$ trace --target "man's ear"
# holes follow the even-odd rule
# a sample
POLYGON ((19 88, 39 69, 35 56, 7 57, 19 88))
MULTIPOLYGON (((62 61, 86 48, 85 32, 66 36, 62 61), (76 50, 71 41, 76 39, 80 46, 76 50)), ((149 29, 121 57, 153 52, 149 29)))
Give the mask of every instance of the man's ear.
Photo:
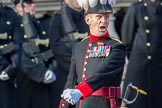
POLYGON ((18 10, 22 7, 20 6, 22 5, 18 4, 14 7, 18 10))
POLYGON ((90 17, 91 16, 87 15, 85 17, 85 21, 89 26, 90 24, 91 20, 90 22, 90 17))

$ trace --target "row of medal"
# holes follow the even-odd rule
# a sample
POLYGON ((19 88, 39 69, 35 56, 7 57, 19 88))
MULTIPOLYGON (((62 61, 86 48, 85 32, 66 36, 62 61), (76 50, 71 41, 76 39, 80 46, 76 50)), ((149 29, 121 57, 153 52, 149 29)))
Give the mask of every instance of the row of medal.
POLYGON ((110 45, 105 45, 107 46, 101 45, 103 46, 97 45, 99 46, 94 46, 89 48, 88 55, 89 58, 103 58, 109 56, 111 47, 110 45))

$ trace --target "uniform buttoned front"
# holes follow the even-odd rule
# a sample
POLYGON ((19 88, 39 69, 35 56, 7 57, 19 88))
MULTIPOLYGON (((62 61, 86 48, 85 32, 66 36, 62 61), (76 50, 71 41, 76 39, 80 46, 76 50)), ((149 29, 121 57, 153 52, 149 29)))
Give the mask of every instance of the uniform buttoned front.
MULTIPOLYGON (((148 94, 147 96, 140 96, 134 104, 128 105, 128 107, 133 108, 158 108, 162 107, 161 100, 160 102, 159 97, 162 97, 161 90, 162 92, 162 87, 157 87, 157 83, 162 83, 161 75, 162 65, 162 42, 161 38, 162 34, 162 7, 161 5, 162 1, 158 0, 154 3, 151 2, 151 0, 144 0, 140 2, 136 2, 131 5, 125 18, 122 27, 122 38, 123 42, 126 46, 129 59, 125 80, 123 92, 125 91, 127 85, 131 82, 149 93, 148 94)), ((131 98, 134 95, 130 95, 131 98)))
POLYGON ((143 18, 147 21, 150 19, 148 18, 150 17, 146 16, 143 18))
MULTIPOLYGON (((106 37, 108 38, 103 40, 93 42, 89 42, 89 37, 78 44, 76 46, 74 49, 78 49, 73 52, 72 61, 70 72, 67 81, 65 88, 73 88, 73 87, 77 88, 76 84, 80 85, 85 81, 93 87, 91 88, 95 91, 97 87, 102 85, 113 86, 119 86, 120 84, 122 74, 123 70, 123 66, 121 66, 125 61, 125 48, 122 44, 117 41, 112 39, 110 37, 106 37), (91 83, 95 81, 95 82, 97 84, 91 83), (111 74, 111 70, 115 70, 112 72, 111 74), (115 74, 113 78, 112 74, 115 74), (112 64, 114 61, 115 65, 112 64), (114 77, 117 79, 113 80, 114 77), (117 62, 118 66, 116 64, 117 62)), ((107 103, 109 100, 107 98, 103 98, 91 96, 88 97, 88 98, 82 101, 82 99, 76 106, 80 105, 80 108, 100 108, 98 107, 105 108, 109 108, 109 106, 107 103), (87 103, 88 104, 91 103, 91 107, 87 107, 87 103), (96 104, 99 103, 101 104, 96 104)), ((85 91, 88 90, 85 87, 85 91)))
POLYGON ((151 45, 151 43, 149 42, 145 45, 148 47, 152 46, 151 45))
MULTIPOLYGON (((84 15, 83 11, 79 12, 74 10, 71 8, 65 3, 61 8, 61 12, 59 12, 53 16, 51 20, 51 24, 49 30, 50 45, 54 54, 55 55, 57 64, 56 69, 56 73, 57 79, 55 83, 54 98, 54 107, 57 108, 61 97, 60 96, 64 88, 67 78, 67 76, 69 72, 71 60, 71 57, 73 45, 78 42, 83 38, 88 35, 88 34, 83 37, 83 35, 87 33, 89 32, 88 27, 84 20, 84 15), (79 36, 81 36, 82 34, 82 37, 79 36), (79 37, 81 38, 78 38, 79 37)), ((69 3, 74 3, 69 0, 63 0, 66 1, 70 1, 69 3)), ((86 66, 86 61, 85 64, 86 66)))
POLYGON ((14 10, 11 8, 7 6, 2 3, 0 7, 0 77, 1 75, 0 82, 0 108, 15 108, 15 90, 16 92, 15 84, 15 80, 20 64, 20 56, 21 58, 20 51, 20 45, 22 41, 21 38, 21 29, 19 26, 20 24, 17 19, 18 19, 16 14, 14 10), (1 76, 3 72, 10 77, 6 80, 1 78, 3 77, 1 76))

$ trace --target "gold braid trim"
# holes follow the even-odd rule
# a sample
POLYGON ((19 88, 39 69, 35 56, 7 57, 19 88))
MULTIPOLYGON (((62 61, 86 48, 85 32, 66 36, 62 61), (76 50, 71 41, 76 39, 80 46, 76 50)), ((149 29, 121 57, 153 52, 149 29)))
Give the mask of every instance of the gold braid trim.
POLYGON ((84 38, 80 41, 82 42, 86 39, 90 37, 91 36, 88 36, 84 38))
POLYGON ((109 38, 111 38, 111 39, 116 41, 120 43, 120 44, 124 43, 122 41, 110 35, 109 34, 109 38))

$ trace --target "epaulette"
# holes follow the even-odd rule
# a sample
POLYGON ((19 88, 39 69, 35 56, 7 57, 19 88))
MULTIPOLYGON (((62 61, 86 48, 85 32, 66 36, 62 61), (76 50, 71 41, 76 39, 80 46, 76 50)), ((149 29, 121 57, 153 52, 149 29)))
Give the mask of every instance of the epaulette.
POLYGON ((90 37, 88 36, 84 38, 80 41, 82 42, 86 39, 90 37))
POLYGON ((120 44, 124 43, 118 39, 114 37, 109 35, 109 39, 110 37, 111 39, 116 41, 120 43, 120 44))

